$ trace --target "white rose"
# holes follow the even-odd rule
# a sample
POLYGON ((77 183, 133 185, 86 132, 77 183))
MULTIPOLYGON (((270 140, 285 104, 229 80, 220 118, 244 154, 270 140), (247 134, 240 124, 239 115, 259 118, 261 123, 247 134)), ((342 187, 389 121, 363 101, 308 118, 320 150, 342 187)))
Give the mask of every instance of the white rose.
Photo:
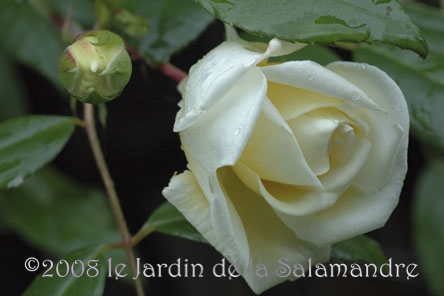
POLYGON ((281 277, 276 274, 280 258, 287 258, 290 265, 301 264, 307 268, 309 258, 313 263, 329 261, 331 244, 382 227, 397 204, 407 168, 407 155, 409 120, 406 103, 401 91, 388 75, 373 66, 349 62, 335 62, 324 67, 310 61, 292 61, 276 64, 266 64, 269 57, 282 55, 298 49, 296 45, 274 39, 261 51, 259 45, 239 40, 223 42, 192 67, 188 78, 180 87, 183 97, 173 130, 178 131, 189 165, 189 170, 174 176, 163 193, 170 202, 175 205, 206 239, 231 262, 235 264, 254 292, 259 293, 283 281, 294 277, 281 277), (267 267, 268 277, 260 277, 255 274, 255 266, 260 263, 267 267), (250 258, 253 265, 250 273, 250 258))

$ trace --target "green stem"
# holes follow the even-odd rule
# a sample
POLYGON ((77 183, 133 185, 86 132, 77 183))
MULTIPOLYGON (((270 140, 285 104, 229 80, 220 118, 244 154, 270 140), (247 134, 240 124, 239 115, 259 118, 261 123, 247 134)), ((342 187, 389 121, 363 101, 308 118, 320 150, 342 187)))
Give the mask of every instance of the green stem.
POLYGON ((148 227, 150 228, 147 228, 140 230, 137 234, 133 236, 133 243, 134 247, 136 245, 143 239, 152 233, 156 231, 156 229, 152 227, 148 227))
MULTIPOLYGON (((100 145, 96 130, 94 115, 94 105, 84 103, 84 117, 85 127, 93 154, 104 184, 109 200, 112 211, 119 231, 121 235, 122 245, 126 252, 128 257, 133 275, 136 276, 137 274, 136 260, 133 248, 133 240, 128 230, 127 224, 122 211, 117 193, 100 145)), ((144 295, 142 284, 139 277, 136 278, 135 284, 137 295, 140 296, 144 295)))

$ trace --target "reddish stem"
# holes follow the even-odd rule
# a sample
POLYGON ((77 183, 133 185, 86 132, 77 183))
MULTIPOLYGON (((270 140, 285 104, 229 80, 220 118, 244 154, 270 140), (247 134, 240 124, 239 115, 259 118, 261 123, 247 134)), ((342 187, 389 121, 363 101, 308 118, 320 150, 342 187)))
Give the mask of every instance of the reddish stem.
POLYGON ((157 67, 163 74, 178 82, 182 81, 183 79, 187 77, 187 73, 173 65, 169 63, 162 63, 157 66, 157 67))
MULTIPOLYGON (((187 73, 175 66, 167 62, 165 62, 157 65, 156 69, 157 69, 161 72, 166 76, 177 82, 179 82, 185 78, 187 77, 187 73)), ((126 44, 126 48, 128 52, 133 60, 138 60, 143 62, 149 64, 149 63, 141 53, 134 48, 126 44)))

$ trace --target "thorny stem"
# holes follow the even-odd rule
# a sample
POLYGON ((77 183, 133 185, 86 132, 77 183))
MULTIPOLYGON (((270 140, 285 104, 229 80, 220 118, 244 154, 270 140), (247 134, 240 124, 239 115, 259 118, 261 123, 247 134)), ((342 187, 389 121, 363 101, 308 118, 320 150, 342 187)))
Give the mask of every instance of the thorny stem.
MULTIPOLYGON (((114 184, 104 157, 96 131, 94 116, 94 106, 90 104, 84 103, 84 119, 86 131, 95 160, 103 181, 109 200, 114 217, 119 231, 121 235, 122 242, 121 243, 127 254, 134 277, 137 277, 137 272, 136 261, 133 248, 133 240, 129 232, 120 204, 118 196, 116 192, 114 184)), ((136 291, 138 296, 144 296, 144 293, 141 281, 138 276, 135 280, 136 291)))

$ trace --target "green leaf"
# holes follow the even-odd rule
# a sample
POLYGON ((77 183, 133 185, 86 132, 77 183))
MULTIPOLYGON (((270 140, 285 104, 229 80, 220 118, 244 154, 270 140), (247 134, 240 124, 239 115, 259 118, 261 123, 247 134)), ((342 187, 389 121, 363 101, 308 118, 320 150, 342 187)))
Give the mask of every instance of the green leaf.
POLYGON ((127 10, 147 18, 150 25, 150 34, 139 38, 130 38, 130 43, 150 62, 155 63, 168 61, 172 55, 184 47, 196 38, 206 28, 213 18, 191 0, 174 0, 152 1, 134 0, 136 1, 129 1, 124 4, 127 10))
POLYGON ((135 15, 124 9, 118 9, 114 14, 114 18, 118 26, 127 34, 131 36, 142 36, 148 34, 150 30, 149 24, 146 18, 138 15, 135 15))
POLYGON ((52 254, 61 255, 78 248, 94 243, 98 244, 119 241, 120 237, 115 225, 106 197, 103 192, 90 187, 82 186, 53 169, 45 168, 26 180, 20 187, 0 193, 0 217, 9 228, 17 233, 32 245, 52 254))
POLYGON ((64 49, 62 42, 58 33, 51 25, 51 24, 35 11, 33 9, 27 1, 2 0, 0 3, 0 25, 1 47, 10 55, 20 62, 34 69, 43 75, 56 86, 61 86, 58 79, 57 66, 58 60, 64 49))
POLYGON ((18 78, 17 74, 13 67, 12 63, 0 52, 0 99, 0 122, 17 116, 22 115, 26 112, 27 107, 24 99, 25 95, 23 91, 22 92, 23 86, 18 78))
POLYGON ((123 30, 127 34, 131 36, 143 36, 149 32, 149 23, 147 19, 141 16, 134 14, 127 10, 122 8, 122 1, 118 0, 95 0, 95 8, 98 22, 101 28, 104 29, 109 28, 112 22, 118 29, 123 30))
POLYGON ((444 246, 444 184, 442 181, 444 174, 444 162, 440 161, 434 161, 426 170, 422 172, 414 192, 413 217, 413 226, 414 239, 417 249, 417 253, 419 261, 419 265, 424 273, 431 289, 435 295, 444 295, 444 252, 443 254, 444 246))
POLYGON ((403 48, 411 49, 422 56, 427 56, 427 45, 418 29, 405 13, 397 2, 393 0, 368 0, 364 1, 348 0, 305 0, 283 1, 257 0, 195 0, 200 4, 212 15, 229 24, 240 28, 248 32, 262 36, 277 37, 283 40, 307 43, 323 43, 332 44, 339 41, 370 42, 378 41, 385 42, 403 48))
POLYGON ((0 190, 19 186, 23 182, 24 178, 33 173, 38 169, 50 162, 61 150, 71 135, 78 120, 71 117, 35 115, 31 116, 15 118, 0 124, 0 190))
POLYGON ((410 52, 401 50, 397 48, 382 45, 374 46, 361 46, 354 52, 354 59, 359 62, 365 62, 377 66, 389 74, 398 84, 402 90, 409 106, 412 132, 418 138, 427 144, 431 145, 442 152, 444 152, 444 118, 442 114, 444 107, 444 16, 431 8, 428 9, 424 6, 409 6, 408 11, 414 16, 415 20, 423 20, 419 24, 425 35, 430 47, 430 55, 424 60, 420 59, 415 55, 410 52))
POLYGON ((66 19, 67 15, 70 14, 73 21, 78 22, 85 28, 93 28, 96 18, 94 11, 94 1, 88 0, 66 0, 62 1, 58 0, 45 0, 51 7, 56 13, 64 19, 66 19))
POLYGON ((380 267, 382 264, 386 263, 386 259, 380 247, 379 243, 365 235, 361 235, 335 244, 332 246, 331 253, 331 258, 335 260, 343 260, 353 262, 360 261, 364 261, 375 264, 380 267))
POLYGON ((101 254, 102 246, 90 246, 72 252, 59 260, 52 260, 53 264, 52 268, 43 266, 43 260, 40 267, 48 275, 52 274, 52 277, 47 276, 43 277, 43 274, 39 274, 34 281, 28 288, 23 295, 26 296, 46 296, 50 295, 59 296, 73 296, 84 295, 99 296, 103 295, 105 283, 107 262, 101 254), (74 264, 75 260, 79 260, 83 263, 78 262, 74 264), (73 270, 70 269, 74 266, 73 270), (68 264, 69 270, 67 268, 68 264))
POLYGON ((185 218, 171 203, 165 202, 160 206, 153 212, 148 220, 143 226, 140 232, 148 232, 155 231, 188 239, 193 241, 202 242, 207 242, 201 235, 185 218))

